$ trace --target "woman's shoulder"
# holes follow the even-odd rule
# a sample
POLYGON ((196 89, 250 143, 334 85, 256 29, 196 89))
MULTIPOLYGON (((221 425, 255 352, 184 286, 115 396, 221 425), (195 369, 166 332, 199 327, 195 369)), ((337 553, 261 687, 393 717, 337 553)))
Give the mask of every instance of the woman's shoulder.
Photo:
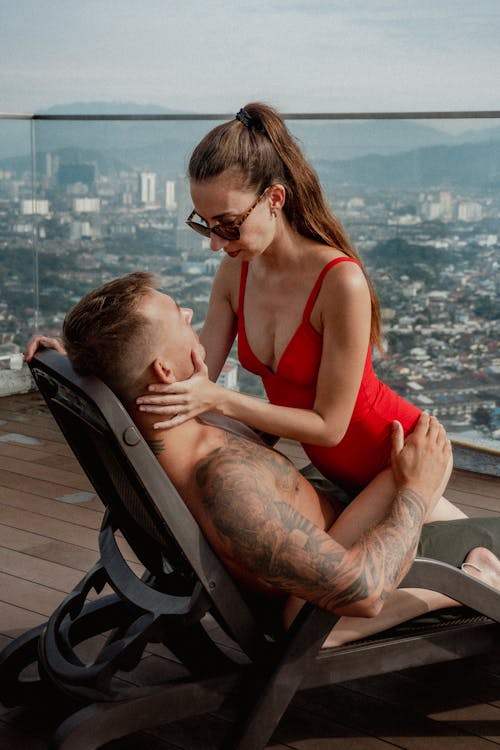
POLYGON ((238 302, 241 274, 243 263, 240 261, 224 256, 216 272, 211 294, 212 298, 223 298, 229 301, 233 310, 236 310, 238 302))
POLYGON ((326 259, 321 272, 322 279, 320 296, 324 298, 325 302, 335 300, 339 301, 347 296, 354 297, 369 295, 369 288, 366 276, 361 266, 357 260, 340 251, 332 250, 326 259))
POLYGON ((243 263, 237 259, 232 259, 225 254, 218 267, 216 274, 216 280, 227 283, 232 284, 236 281, 239 283, 243 263))
POLYGON ((365 279, 365 274, 358 260, 348 255, 340 249, 323 245, 318 245, 313 254, 314 260, 314 264, 316 271, 324 277, 324 281, 328 283, 338 283, 344 281, 360 279, 365 279))

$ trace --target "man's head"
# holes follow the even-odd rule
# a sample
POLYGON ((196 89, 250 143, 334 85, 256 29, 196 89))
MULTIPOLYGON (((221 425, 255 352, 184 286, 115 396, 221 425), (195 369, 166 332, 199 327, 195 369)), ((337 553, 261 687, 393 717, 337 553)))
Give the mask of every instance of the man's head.
POLYGON ((152 381, 171 382, 189 377, 193 371, 191 353, 194 348, 203 353, 197 337, 190 325, 192 311, 180 308, 172 298, 157 291, 155 277, 150 273, 136 272, 111 281, 86 294, 66 316, 63 327, 63 341, 70 360, 76 371, 82 374, 94 374, 100 378, 125 401, 132 401, 152 381))

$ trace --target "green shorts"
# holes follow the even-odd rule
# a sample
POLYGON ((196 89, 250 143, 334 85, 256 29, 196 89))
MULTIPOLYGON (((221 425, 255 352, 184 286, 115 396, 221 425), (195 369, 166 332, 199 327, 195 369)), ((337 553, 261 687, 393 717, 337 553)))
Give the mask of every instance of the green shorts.
POLYGON ((500 517, 477 517, 435 522, 424 525, 416 556, 429 558, 445 562, 459 568, 471 550, 477 547, 486 547, 500 558, 500 517))

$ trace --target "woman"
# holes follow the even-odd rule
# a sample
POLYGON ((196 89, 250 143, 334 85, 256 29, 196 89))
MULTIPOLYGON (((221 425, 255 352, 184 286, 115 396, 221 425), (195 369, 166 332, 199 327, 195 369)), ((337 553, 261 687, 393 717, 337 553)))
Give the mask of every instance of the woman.
MULTIPOLYGON (((206 321, 200 338, 207 352, 206 364, 194 353, 195 374, 190 380, 168 386, 154 386, 138 401, 141 409, 168 417, 157 426, 174 426, 205 411, 214 411, 239 419, 257 429, 301 442, 312 463, 325 475, 353 491, 360 491, 389 461, 391 423, 399 420, 407 433, 412 430, 421 412, 377 380, 372 368, 371 345, 380 346, 380 316, 377 298, 359 259, 340 224, 329 209, 317 177, 277 113, 265 104, 249 104, 231 121, 212 129, 195 148, 188 167, 194 208, 186 223, 210 240, 211 250, 226 252, 214 281, 206 321), (215 383, 237 334, 240 364, 261 377, 270 403, 221 387, 215 383)), ((443 499, 435 518, 455 518, 464 516, 443 499)))

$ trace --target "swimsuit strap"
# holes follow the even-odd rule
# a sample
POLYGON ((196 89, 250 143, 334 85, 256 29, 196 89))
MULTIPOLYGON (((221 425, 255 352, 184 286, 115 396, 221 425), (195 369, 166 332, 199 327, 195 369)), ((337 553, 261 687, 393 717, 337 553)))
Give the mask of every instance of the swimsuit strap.
MULTIPOLYGON (((332 267, 342 262, 351 262, 358 264, 356 260, 348 256, 343 256, 332 260, 324 266, 319 275, 306 303, 303 315, 303 321, 308 321, 313 307, 315 303, 325 276, 332 267)), ((238 315, 243 317, 243 306, 249 265, 248 261, 243 261, 241 269, 239 294, 238 315)))
POLYGON ((238 317, 243 316, 243 308, 247 277, 248 273, 248 262, 243 261, 242 264, 240 276, 239 301, 238 304, 238 317))
POLYGON ((310 316, 318 295, 325 276, 332 267, 342 262, 352 262, 358 264, 355 259, 347 256, 339 257, 334 259, 325 265, 320 273, 308 299, 304 311, 302 321, 305 322, 309 321, 310 316))

